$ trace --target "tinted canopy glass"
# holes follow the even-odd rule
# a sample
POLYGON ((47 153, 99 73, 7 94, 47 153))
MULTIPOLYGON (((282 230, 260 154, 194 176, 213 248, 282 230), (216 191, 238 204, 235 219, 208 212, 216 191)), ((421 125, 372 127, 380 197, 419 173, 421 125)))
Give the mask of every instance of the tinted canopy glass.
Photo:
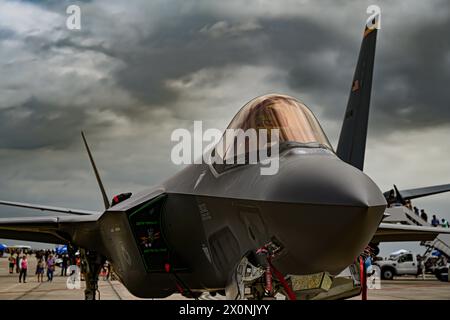
MULTIPOLYGON (((312 113, 304 104, 289 96, 272 94, 256 98, 247 103, 235 116, 228 127, 228 129, 240 129, 244 131, 251 129, 259 130, 266 129, 269 135, 272 129, 279 129, 279 139, 280 145, 286 142, 292 142, 298 145, 324 147, 333 150, 319 123, 312 113)), ((227 140, 224 135, 221 142, 217 145, 224 148, 217 148, 218 155, 226 159, 229 153, 236 155, 252 152, 251 147, 245 140, 233 138, 227 140), (234 148, 233 152, 230 151, 234 148)), ((256 148, 261 147, 257 143, 256 148)))

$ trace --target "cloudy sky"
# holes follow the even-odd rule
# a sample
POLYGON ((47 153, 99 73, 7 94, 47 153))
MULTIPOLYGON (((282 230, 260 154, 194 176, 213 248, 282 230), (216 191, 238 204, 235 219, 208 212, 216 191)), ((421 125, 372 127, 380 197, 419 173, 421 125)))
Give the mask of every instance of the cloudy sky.
MULTIPOLYGON (((450 3, 446 1, 317 1, 299 0, 273 1, 269 0, 193 1, 144 0, 126 1, 99 0, 85 1, 0 1, 0 199, 96 210, 103 207, 80 137, 80 131, 85 129, 109 195, 129 191, 135 192, 156 185, 181 168, 170 162, 171 141, 169 136, 174 128, 192 128, 193 120, 204 120, 204 126, 224 129, 238 109, 247 101, 261 94, 275 92, 293 95, 306 103, 320 120, 330 140, 336 146, 369 4, 378 4, 382 9, 381 29, 378 38, 365 171, 385 191, 395 183, 402 189, 450 182, 450 39, 450 3), (81 7, 81 30, 68 30, 66 7, 75 3, 81 7)), ((428 211, 450 219, 450 193, 414 202, 428 211)), ((410 244, 383 245, 383 253, 402 247, 420 249, 410 244)), ((14 212, 1 210, 0 216, 11 216, 14 212)))

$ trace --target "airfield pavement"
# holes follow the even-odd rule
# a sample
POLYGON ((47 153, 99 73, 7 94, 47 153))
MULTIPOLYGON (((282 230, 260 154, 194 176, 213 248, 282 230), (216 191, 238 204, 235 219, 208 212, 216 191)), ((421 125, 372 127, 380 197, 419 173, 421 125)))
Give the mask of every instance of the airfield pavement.
MULTIPOLYGON (((67 277, 60 276, 60 268, 56 269, 53 282, 47 282, 44 274, 44 282, 39 283, 34 273, 36 264, 36 260, 33 256, 29 258, 29 270, 27 279, 27 283, 18 283, 18 274, 8 274, 8 262, 6 257, 0 258, 0 300, 80 300, 84 299, 83 288, 84 290, 84 281, 81 282, 81 289, 67 289, 66 283, 67 277)), ((407 277, 403 277, 390 281, 382 281, 380 290, 369 290, 368 295, 368 300, 415 300, 419 299, 430 300, 450 300, 450 283, 442 282, 435 279, 434 276, 427 275, 425 281, 421 278, 407 277)), ((100 300, 137 300, 140 299, 134 296, 118 281, 104 280, 100 279, 99 284, 100 300)), ((208 300, 212 300, 225 299, 221 296, 210 297, 210 295, 202 295, 201 299, 208 300)), ((175 294, 165 299, 187 299, 180 295, 175 294)), ((361 297, 354 297, 353 300, 359 300, 361 297)))

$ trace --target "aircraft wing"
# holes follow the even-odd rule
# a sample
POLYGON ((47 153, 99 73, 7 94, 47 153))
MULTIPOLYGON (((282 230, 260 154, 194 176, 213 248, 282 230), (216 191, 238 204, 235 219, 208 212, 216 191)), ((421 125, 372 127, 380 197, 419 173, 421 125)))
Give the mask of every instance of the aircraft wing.
POLYGON ((91 211, 53 207, 23 203, 0 201, 0 213, 4 216, 8 214, 11 215, 11 207, 15 207, 14 213, 15 217, 5 218, 0 218, 0 238, 50 243, 68 243, 71 239, 71 227, 77 224, 96 221, 100 217, 100 213, 91 211), (52 214, 44 216, 43 215, 37 216, 17 217, 17 211, 18 207, 22 216, 23 209, 29 214, 35 212, 52 214), (57 213, 64 213, 62 214, 54 214, 57 213))
POLYGON ((13 202, 0 200, 0 214, 2 211, 1 206, 7 206, 23 208, 32 209, 49 212, 54 212, 70 214, 81 215, 87 215, 100 214, 101 212, 90 211, 84 210, 74 209, 55 207, 38 205, 25 203, 13 202))
MULTIPOLYGON (((97 220, 102 216, 103 212, 99 212, 76 209, 63 208, 24 203, 5 201, 0 200, 0 216, 10 216, 10 218, 0 218, 0 238, 61 244, 62 243, 91 244, 91 247, 101 246, 101 238, 98 226, 97 220)), ((106 211, 110 206, 109 201, 84 133, 82 131, 82 137, 101 192, 106 211)))
POLYGON ((440 233, 446 234, 450 234, 450 228, 434 227, 428 227, 408 225, 388 223, 380 223, 380 224, 371 242, 377 243, 380 242, 388 242, 411 241, 431 241, 435 239, 440 233))
POLYGON ((450 184, 446 184, 442 185, 432 186, 419 188, 404 190, 400 190, 399 192, 402 198, 405 200, 413 199, 427 196, 441 193, 450 191, 450 184))
POLYGON ((402 190, 398 190, 397 186, 394 184, 394 189, 384 192, 384 195, 388 202, 389 203, 399 202, 400 203, 405 204, 407 200, 409 200, 428 196, 446 192, 450 191, 450 184, 445 184, 441 185, 431 186, 426 187, 411 189, 402 190))

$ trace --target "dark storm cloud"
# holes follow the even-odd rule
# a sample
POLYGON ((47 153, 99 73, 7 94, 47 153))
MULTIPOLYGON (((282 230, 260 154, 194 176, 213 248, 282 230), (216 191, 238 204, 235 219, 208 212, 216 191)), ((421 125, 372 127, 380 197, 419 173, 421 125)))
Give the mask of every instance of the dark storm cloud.
POLYGON ((450 84, 450 66, 448 62, 448 57, 450 53, 450 39, 444 35, 450 30, 450 5, 447 1, 446 9, 447 17, 439 20, 416 24, 408 23, 400 26, 393 35, 386 37, 383 51, 379 52, 375 77, 374 97, 373 102, 375 119, 383 124, 383 129, 391 130, 395 128, 399 130, 449 125, 450 119, 450 92, 447 88, 450 84), (390 43, 386 43, 388 39, 390 43))
POLYGON ((314 97, 313 103, 318 103, 325 107, 325 116, 335 119, 341 119, 343 107, 336 109, 336 102, 340 102, 345 99, 356 59, 357 53, 353 45, 356 41, 350 39, 338 29, 333 29, 309 19, 291 19, 264 20, 265 31, 268 38, 265 51, 273 62, 280 68, 286 70, 288 75, 288 83, 292 88, 301 93, 308 93, 314 97))
MULTIPOLYGON (((52 32, 19 32, 6 27, 0 28, 0 39, 21 41, 33 60, 47 67, 50 74, 42 83, 42 87, 53 87, 61 93, 61 97, 45 93, 28 98, 20 103, 6 102, 0 108, 1 133, 0 146, 14 149, 47 147, 64 148, 72 143, 71 137, 82 128, 94 132, 105 131, 105 126, 98 127, 98 121, 88 121, 87 110, 107 111, 128 119, 137 126, 150 121, 152 126, 157 126, 181 115, 186 117, 190 110, 180 110, 180 92, 167 85, 167 80, 189 81, 197 71, 229 69, 249 65, 258 68, 271 67, 285 75, 286 89, 298 93, 300 99, 307 95, 307 103, 315 111, 319 105, 323 119, 340 124, 344 110, 360 44, 367 3, 340 3, 324 1, 324 10, 317 10, 316 2, 297 6, 288 3, 294 10, 285 9, 278 14, 267 14, 257 8, 250 11, 233 1, 228 4, 208 4, 204 10, 194 5, 179 9, 175 2, 142 4, 142 14, 130 7, 113 2, 89 1, 85 3, 77 2, 82 8, 82 31, 65 30, 65 7, 69 2, 46 1, 33 3, 42 10, 47 10, 60 16, 61 23, 52 25, 52 32), (80 66, 70 60, 85 56, 81 63, 92 62, 93 71, 102 71, 110 65, 118 64, 110 72, 87 82, 82 74, 67 78, 67 67, 77 70, 80 66), (98 101, 94 98, 110 96, 113 92, 130 95, 128 100, 115 103, 116 98, 98 101), (71 103, 64 99, 64 93, 78 95, 83 99, 71 103), (161 110, 166 110, 165 117, 154 117, 161 110), (57 121, 48 118, 51 113, 57 114, 57 121), (71 134, 52 134, 62 129, 71 134), (102 57, 101 62, 95 62, 94 57, 102 57), (15 120, 15 114, 26 114, 15 120), (311 14, 299 14, 310 9, 311 14), (108 12, 110 2, 114 9, 108 12)), ((425 128, 447 124, 450 118, 449 93, 445 88, 449 81, 449 40, 444 36, 449 28, 449 2, 436 1, 442 13, 436 18, 429 14, 434 9, 427 9, 422 18, 401 20, 401 8, 387 2, 380 3, 386 13, 379 36, 370 127, 372 136, 385 135, 399 130, 425 128)), ((5 84, 4 89, 26 92, 30 75, 24 74, 23 78, 5 84)), ((241 100, 251 99, 257 93, 250 91, 241 100)), ((204 95, 204 99, 214 104, 216 97, 204 95)), ((193 110, 192 120, 202 116, 193 110)), ((254 83, 268 80, 253 78, 254 83)))
MULTIPOLYGON (((162 23, 149 37, 141 39, 136 47, 131 51, 120 47, 113 47, 107 53, 125 62, 125 66, 115 74, 118 83, 142 103, 148 106, 162 105, 170 109, 177 98, 176 92, 165 86, 164 80, 179 78, 201 69, 239 65, 273 66, 288 71, 288 83, 295 89, 302 91, 326 91, 332 94, 325 96, 329 105, 334 101, 333 95, 347 87, 341 80, 342 74, 350 76, 352 69, 335 70, 330 74, 330 70, 323 67, 352 67, 353 61, 346 60, 340 65, 324 65, 322 61, 313 59, 323 51, 330 51, 345 56, 342 51, 350 41, 337 30, 331 30, 310 19, 279 18, 275 19, 262 19, 258 21, 260 28, 234 36, 210 37, 199 31, 216 23, 218 18, 195 15, 184 15, 169 23, 162 23)), ((136 105, 126 109, 126 115, 142 117, 142 106, 136 105)), ((254 79, 255 82, 263 79, 254 79)), ((204 97, 210 99, 214 97, 204 97)))
MULTIPOLYGON (((450 124, 450 91, 445 89, 450 83, 450 41, 444 36, 450 28, 450 12, 449 3, 445 3, 447 17, 415 23, 410 21, 397 25, 389 31, 389 20, 378 36, 379 47, 377 51, 372 105, 373 116, 370 125, 375 135, 389 134, 397 130, 416 129, 450 124)), ((325 108, 324 116, 337 121, 341 120, 349 91, 351 78, 354 70, 360 42, 337 30, 332 30, 313 22, 309 23, 305 20, 280 20, 264 22, 264 31, 269 38, 269 52, 278 56, 278 65, 288 71, 290 85, 298 91, 312 93, 314 100, 325 108)))
MULTIPOLYGON (((120 39, 108 39, 99 44, 91 45, 81 44, 79 40, 86 36, 78 34, 53 41, 46 41, 37 37, 28 37, 28 44, 41 53, 51 53, 54 48, 69 48, 78 51, 90 51, 99 52, 124 62, 124 66, 113 75, 118 85, 131 94, 140 103, 124 106, 113 111, 136 120, 145 119, 145 114, 158 104, 170 109, 177 98, 177 93, 165 85, 165 80, 179 78, 201 69, 239 65, 274 66, 287 71, 289 85, 301 92, 316 92, 320 95, 323 90, 329 92, 318 101, 331 106, 335 101, 335 95, 339 94, 344 98, 347 87, 341 79, 342 74, 350 78, 354 59, 345 59, 346 55, 343 51, 351 41, 337 30, 331 30, 310 19, 276 18, 259 20, 260 27, 235 35, 211 37, 203 31, 207 27, 212 28, 217 22, 218 17, 187 14, 159 24, 150 36, 141 38, 132 49, 124 46, 120 39), (321 52, 335 53, 339 56, 337 61, 339 65, 332 62, 316 59, 321 52), (338 68, 331 72, 330 68, 338 68)), ((351 56, 357 56, 354 51, 351 56)))
MULTIPOLYGON (((163 105, 170 109, 172 103, 177 99, 176 93, 165 86, 165 80, 182 77, 203 68, 220 67, 231 64, 253 64, 259 62, 262 55, 258 48, 253 46, 251 42, 247 42, 248 37, 255 36, 255 34, 247 34, 242 37, 218 38, 211 38, 199 32, 204 25, 213 24, 217 21, 212 17, 193 15, 183 15, 172 21, 161 23, 151 35, 140 40, 138 45, 131 50, 127 48, 112 48, 113 54, 125 63, 125 67, 118 71, 115 75, 119 85, 133 94, 138 100, 147 105, 163 105)), ((134 116, 133 108, 127 110, 128 116, 134 116)), ((140 107, 137 114, 141 114, 140 107)))
POLYGON ((6 29, 0 29, 0 41, 4 39, 8 39, 14 36, 14 31, 4 28, 6 29))
MULTIPOLYGON (((334 28, 327 23, 325 17, 316 16, 306 17, 278 16, 253 18, 260 27, 250 31, 213 37, 200 31, 210 28, 222 19, 230 24, 243 23, 244 19, 223 15, 219 12, 199 13, 194 10, 183 12, 165 9, 160 12, 160 18, 150 34, 136 32, 132 37, 137 37, 132 47, 126 40, 128 29, 119 30, 111 37, 97 37, 95 30, 99 25, 114 22, 107 15, 102 22, 87 9, 84 18, 86 22, 84 30, 76 34, 61 30, 64 35, 56 40, 30 36, 25 39, 30 49, 43 54, 53 54, 54 48, 69 48, 77 52, 94 52, 101 53, 123 62, 123 67, 117 69, 113 75, 114 82, 132 96, 135 102, 112 111, 135 120, 143 119, 157 106, 171 109, 178 98, 177 93, 165 85, 166 80, 180 78, 201 69, 234 65, 274 66, 287 72, 287 83, 300 94, 304 92, 315 98, 310 102, 320 104, 324 109, 324 116, 334 121, 341 120, 359 47, 360 38, 355 38, 345 29, 357 27, 362 30, 362 21, 357 24, 341 22, 342 28, 334 28), (95 39, 94 44, 86 44, 81 40, 91 37, 95 39)), ((385 134, 400 129, 425 127, 445 124, 450 118, 448 105, 449 91, 443 89, 449 82, 450 73, 448 60, 449 42, 444 35, 449 28, 450 17, 416 22, 407 19, 403 24, 389 22, 388 16, 378 39, 382 43, 377 52, 373 100, 373 134, 385 134)), ((54 10, 62 8, 62 4, 51 2, 41 4, 54 10)), ((131 21, 132 30, 142 21, 131 21)), ((441 2, 441 10, 448 8, 449 3, 441 2)), ((120 21, 115 27, 120 28, 120 21)))
POLYGON ((69 108, 62 106, 56 106, 40 101, 35 98, 32 98, 21 105, 8 108, 0 109, 0 148, 11 149, 30 149, 46 147, 59 148, 67 148, 73 139, 73 131, 69 129, 75 127, 80 131, 81 125, 85 120, 86 116, 85 111, 81 109, 69 108))
MULTIPOLYGON (((248 64, 261 65, 271 65, 287 71, 289 85, 298 92, 308 92, 315 97, 313 103, 318 103, 325 108, 325 116, 332 120, 341 121, 359 48, 360 38, 355 39, 341 29, 331 28, 319 19, 283 17, 257 19, 261 28, 233 37, 208 37, 198 31, 207 26, 213 25, 220 17, 201 15, 190 13, 179 16, 175 19, 164 19, 150 36, 142 38, 132 51, 113 44, 109 50, 91 47, 90 50, 100 50, 123 61, 126 65, 114 74, 118 84, 133 95, 141 104, 117 110, 131 117, 140 118, 143 113, 142 103, 147 106, 160 105, 170 108, 177 99, 176 93, 164 85, 164 80, 178 78, 203 68, 248 64)), ((444 35, 449 28, 450 17, 417 22, 405 20, 403 24, 386 22, 384 29, 380 31, 379 41, 384 42, 377 54, 373 99, 373 134, 387 134, 397 130, 414 129, 446 124, 450 120, 449 91, 444 88, 450 81, 450 71, 448 62, 449 42, 444 35)), ((443 3, 448 9, 449 3, 443 3)))

